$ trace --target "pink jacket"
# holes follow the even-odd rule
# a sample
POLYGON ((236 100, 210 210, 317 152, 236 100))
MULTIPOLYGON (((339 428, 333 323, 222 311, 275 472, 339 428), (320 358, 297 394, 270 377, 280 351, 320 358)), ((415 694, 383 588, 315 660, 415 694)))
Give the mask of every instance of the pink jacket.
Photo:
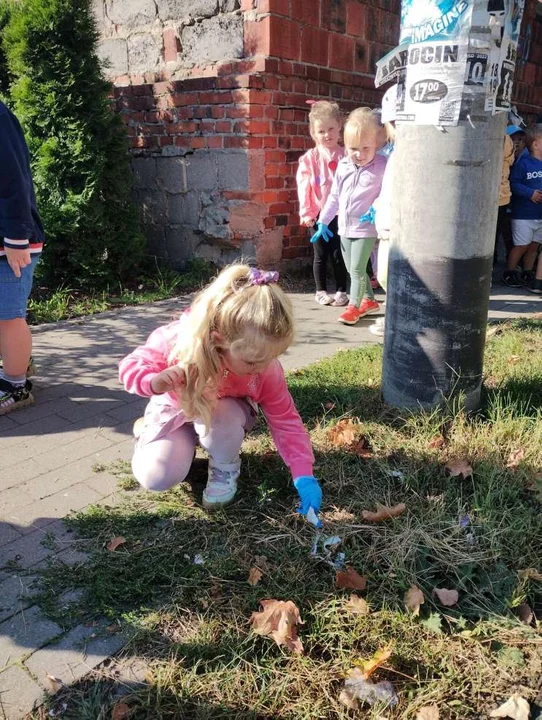
POLYGON ((331 189, 334 176, 340 160, 344 157, 345 151, 344 147, 338 147, 333 153, 321 146, 316 146, 300 157, 296 177, 298 196, 300 206, 299 215, 302 220, 306 218, 316 219, 325 204, 331 189))
POLYGON ((369 164, 359 168, 347 157, 340 161, 327 202, 319 217, 319 221, 328 225, 338 212, 338 229, 339 235, 349 238, 355 238, 376 237, 376 230, 374 224, 368 222, 360 223, 360 219, 370 208, 380 193, 384 171, 386 166, 386 158, 378 153, 369 164))
MULTIPOLYGON (((314 458, 309 437, 288 390, 282 366, 278 360, 274 360, 263 372, 239 376, 225 370, 218 386, 218 396, 246 398, 260 405, 279 453, 295 478, 304 475, 312 475, 314 458)), ((183 329, 183 316, 178 320, 157 329, 148 338, 146 342, 119 362, 119 377, 128 392, 150 398, 149 404, 152 415, 161 427, 167 422, 170 430, 182 425, 187 421, 179 407, 177 398, 172 392, 154 396, 151 389, 151 379, 169 366, 168 355, 183 329)))

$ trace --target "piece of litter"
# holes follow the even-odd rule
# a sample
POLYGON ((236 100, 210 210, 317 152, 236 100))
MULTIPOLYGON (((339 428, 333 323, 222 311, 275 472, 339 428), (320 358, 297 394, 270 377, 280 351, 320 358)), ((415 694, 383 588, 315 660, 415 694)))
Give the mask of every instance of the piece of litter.
POLYGON ((317 528, 321 528, 322 527, 322 523, 317 514, 312 507, 309 507, 309 509, 306 515, 306 517, 307 521, 315 527, 317 528))
POLYGON ((464 515, 460 517, 459 522, 459 527, 462 528, 466 528, 470 526, 471 522, 470 518, 468 515, 464 515))
POLYGON ((325 536, 321 531, 317 531, 315 537, 310 554, 311 557, 324 561, 337 571, 343 568, 345 563, 345 553, 337 551, 343 540, 338 536, 325 536))
POLYGON ((358 667, 351 672, 349 677, 345 681, 344 687, 338 699, 349 709, 359 709, 359 703, 365 702, 371 706, 380 703, 384 704, 389 707, 395 706, 398 702, 398 697, 392 684, 388 681, 383 681, 375 684, 365 678, 361 670, 358 667))
POLYGON ((202 565, 206 562, 201 554, 197 554, 194 556, 193 563, 194 564, 198 565, 202 565))
POLYGON ((326 538, 325 538, 322 544, 324 553, 327 554, 331 553, 342 543, 342 539, 338 536, 331 536, 326 538))
POLYGON ((402 471, 396 470, 392 470, 391 472, 391 476, 395 478, 402 479, 404 479, 404 475, 402 471))

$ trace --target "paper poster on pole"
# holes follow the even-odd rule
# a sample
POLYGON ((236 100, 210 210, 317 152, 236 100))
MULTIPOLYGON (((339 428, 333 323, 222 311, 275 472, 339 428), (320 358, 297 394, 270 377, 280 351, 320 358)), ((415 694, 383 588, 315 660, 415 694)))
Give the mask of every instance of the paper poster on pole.
POLYGON ((401 10, 401 24, 400 45, 433 41, 467 41, 471 25, 471 19, 473 7, 473 0, 403 0, 401 10))
POLYGON ((485 109, 493 112, 510 111, 520 29, 524 8, 524 0, 488 0, 486 21, 492 29, 491 47, 489 53, 489 65, 485 109))
POLYGON ((396 119, 397 124, 414 124, 448 126, 458 124, 467 61, 467 44, 422 43, 409 45, 406 70, 399 79, 398 101, 396 119))

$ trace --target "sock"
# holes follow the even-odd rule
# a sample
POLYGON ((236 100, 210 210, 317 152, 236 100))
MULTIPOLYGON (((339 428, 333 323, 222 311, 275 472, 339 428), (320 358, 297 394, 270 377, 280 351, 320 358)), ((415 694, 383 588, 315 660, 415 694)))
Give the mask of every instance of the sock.
POLYGON ((21 387, 25 385, 26 379, 26 375, 18 376, 13 376, 6 374, 3 368, 0 372, 0 379, 2 379, 17 387, 21 387))

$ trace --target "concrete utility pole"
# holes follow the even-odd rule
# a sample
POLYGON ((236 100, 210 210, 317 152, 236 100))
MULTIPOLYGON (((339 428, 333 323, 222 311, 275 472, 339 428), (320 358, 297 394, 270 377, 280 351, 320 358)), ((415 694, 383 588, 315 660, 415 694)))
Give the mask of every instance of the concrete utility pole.
MULTIPOLYGON (((494 115, 484 109, 485 95, 482 86, 468 89, 469 116, 456 126, 441 128, 429 125, 399 125, 397 131, 388 289, 386 315, 382 392, 384 401, 392 406, 403 408, 435 407, 451 396, 462 396, 467 410, 477 410, 480 405, 484 349, 496 227, 498 190, 501 179, 506 113, 494 115)), ((487 5, 476 0, 475 6, 487 5)))

